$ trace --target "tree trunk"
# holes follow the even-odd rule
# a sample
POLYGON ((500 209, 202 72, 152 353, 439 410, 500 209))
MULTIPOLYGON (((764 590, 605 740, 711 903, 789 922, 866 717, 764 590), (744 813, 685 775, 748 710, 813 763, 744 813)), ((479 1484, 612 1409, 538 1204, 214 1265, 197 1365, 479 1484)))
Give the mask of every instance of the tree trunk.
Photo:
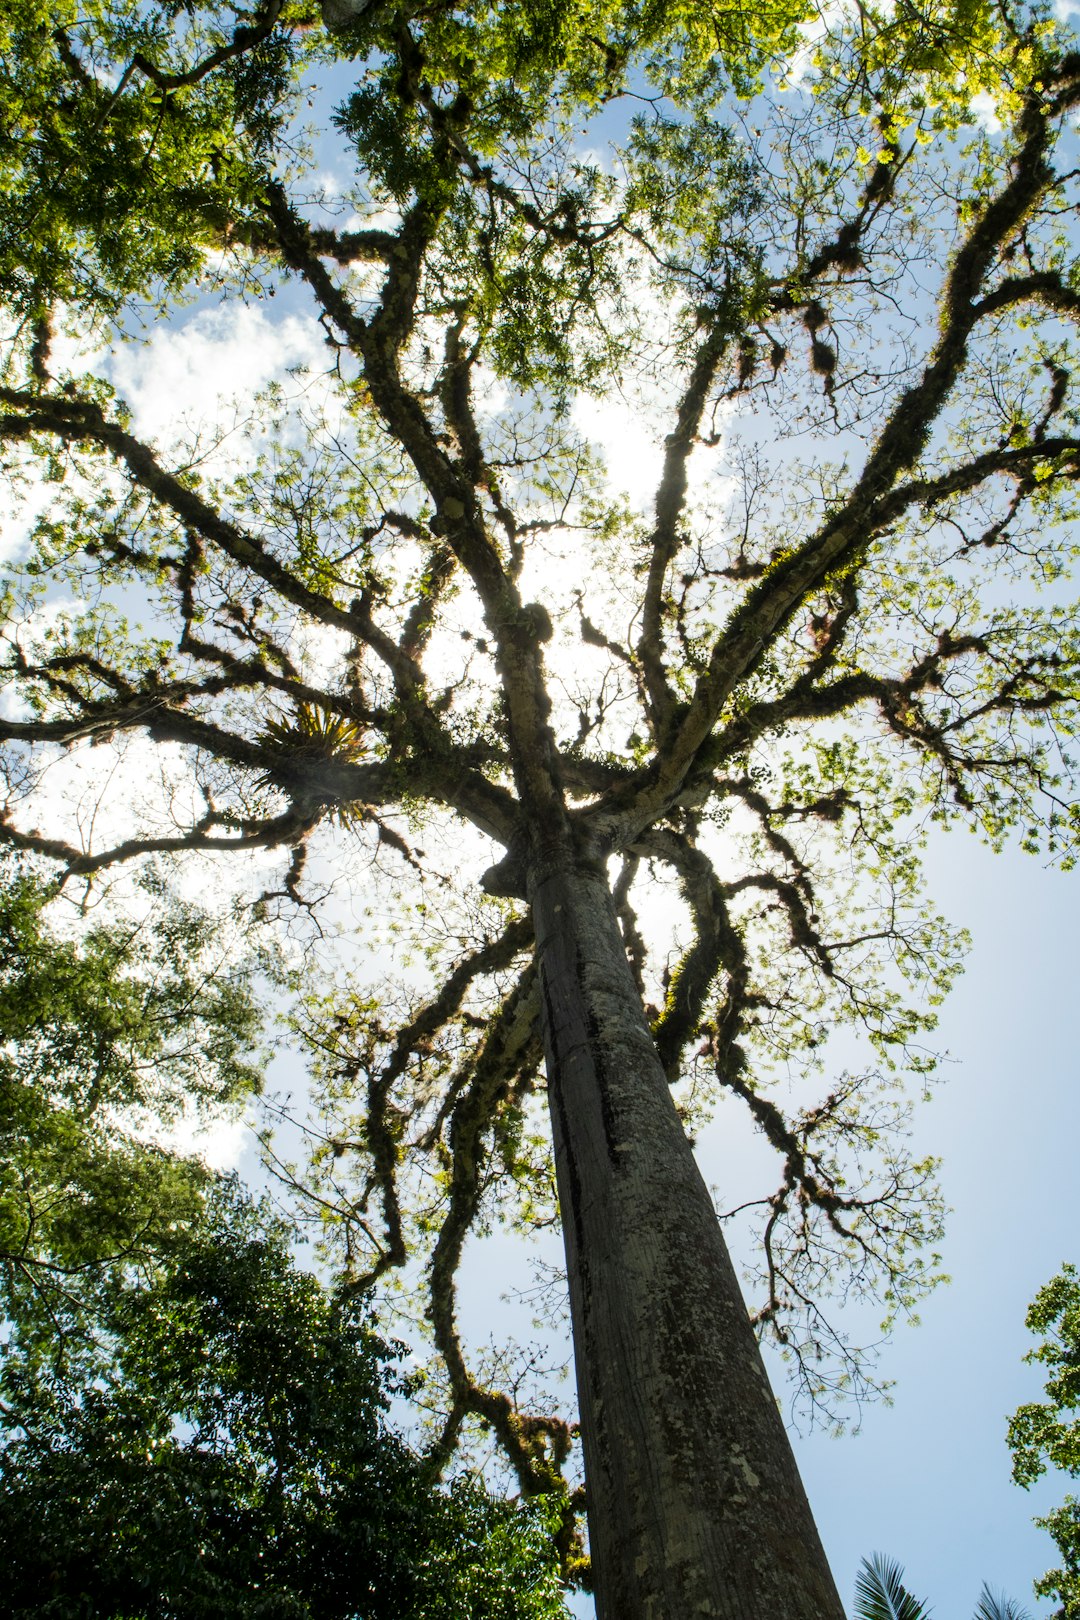
POLYGON ((567 1256, 597 1609, 599 1620, 843 1620, 843 1613, 709 1194, 677 1115, 625 955, 603 863, 549 851, 532 859, 528 885, 536 932, 555 1157, 567 1256))

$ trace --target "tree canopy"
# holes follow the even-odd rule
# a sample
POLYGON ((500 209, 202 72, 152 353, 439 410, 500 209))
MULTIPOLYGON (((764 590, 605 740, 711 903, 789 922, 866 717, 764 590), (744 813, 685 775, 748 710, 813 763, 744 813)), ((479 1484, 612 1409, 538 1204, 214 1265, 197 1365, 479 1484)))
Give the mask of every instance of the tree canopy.
POLYGON ((357 1299, 336 1299, 290 1257, 288 1231, 223 1182, 159 1250, 150 1273, 115 1267, 98 1281, 92 1314, 95 1340, 57 1366, 24 1354, 19 1338, 5 1348, 0 1462, 0 1529, 9 1613, 21 1616, 236 1616, 495 1617, 524 1620, 565 1614, 544 1513, 497 1503, 465 1478, 445 1492, 386 1424, 390 1397, 404 1386, 389 1370, 394 1350, 375 1335, 357 1299))
POLYGON ((186 1119, 214 1118, 236 1112, 262 1083, 258 1046, 263 1022, 254 979, 260 953, 246 948, 242 934, 168 893, 152 871, 146 871, 123 920, 95 920, 71 934, 49 906, 56 893, 27 863, 7 856, 0 877, 0 1262, 5 1317, 50 1361, 91 1332, 85 1314, 103 1272, 148 1264, 171 1232, 200 1208, 208 1178, 201 1163, 170 1150, 161 1134, 186 1119))
POLYGON ((644 1444, 695 1497, 688 1457, 724 1456, 730 1505, 746 1448, 761 1462, 773 1440, 716 1438, 749 1419, 742 1396, 720 1411, 718 1357, 741 1328, 684 1341, 738 1298, 686 1235, 715 1223, 681 1131, 732 1099, 776 1153, 777 1180, 743 1208, 761 1236, 755 1325, 781 1343, 813 1401, 868 1388, 874 1374, 832 1314, 830 1295, 871 1297, 902 1313, 936 1280, 941 1211, 932 1162, 909 1151, 905 1081, 933 1071, 927 1038, 964 946, 923 896, 918 852, 928 824, 960 825, 1071 861, 1078 647, 1068 588, 1079 455, 1073 358, 1080 272, 1071 240, 1080 64, 1071 36, 1038 7, 734 7, 596 4, 295 6, 15 6, 5 19, 0 269, 10 340, 0 419, 10 476, 32 490, 30 549, 6 585, 3 837, 79 880, 139 858, 283 854, 257 908, 317 916, 354 871, 368 911, 336 983, 312 979, 295 1023, 312 1056, 317 1135, 302 1185, 337 1257, 357 1288, 413 1263, 443 1370, 441 1451, 472 1421, 494 1428, 527 1494, 558 1490, 575 1435, 567 1413, 534 1410, 469 1363, 456 1322, 455 1277, 468 1233, 499 1217, 527 1230, 563 1215, 580 1375, 620 1367, 624 1392, 581 1395, 595 1544, 603 1489, 640 1476, 607 1452, 601 1414, 639 1385, 644 1410, 681 1412, 644 1444), (104 340, 184 301, 270 297, 321 328, 327 364, 245 405, 224 456, 209 438, 152 443, 116 393, 108 364, 72 356, 72 333, 104 340), (653 498, 637 506, 609 480, 587 426, 604 411, 645 417, 659 447, 653 498), (119 743, 139 784, 89 821, 43 791, 58 758, 91 762, 119 743), (624 1302, 654 1384, 602 1346, 624 1302), (664 1384, 672 1359, 690 1367, 679 1390, 664 1384))

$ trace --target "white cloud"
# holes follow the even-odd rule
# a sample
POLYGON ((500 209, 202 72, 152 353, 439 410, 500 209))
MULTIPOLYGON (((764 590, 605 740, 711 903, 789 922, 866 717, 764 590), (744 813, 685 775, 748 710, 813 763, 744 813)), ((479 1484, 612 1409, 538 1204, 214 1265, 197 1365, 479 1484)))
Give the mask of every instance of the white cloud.
POLYGON ((473 384, 474 397, 480 412, 484 417, 495 416, 507 409, 510 399, 510 391, 506 384, 487 366, 479 365, 474 369, 473 384))
POLYGON ((971 108, 974 119, 978 126, 991 135, 999 133, 1003 127, 1002 121, 998 115, 996 99, 987 92, 979 92, 971 98, 971 108))
POLYGON ((250 303, 202 311, 180 326, 161 326, 145 344, 129 345, 114 352, 109 365, 111 379, 132 410, 136 434, 167 444, 189 438, 194 428, 209 421, 227 424, 232 414, 227 405, 234 399, 246 400, 293 367, 324 368, 327 354, 318 325, 292 314, 274 321, 264 307, 250 303))

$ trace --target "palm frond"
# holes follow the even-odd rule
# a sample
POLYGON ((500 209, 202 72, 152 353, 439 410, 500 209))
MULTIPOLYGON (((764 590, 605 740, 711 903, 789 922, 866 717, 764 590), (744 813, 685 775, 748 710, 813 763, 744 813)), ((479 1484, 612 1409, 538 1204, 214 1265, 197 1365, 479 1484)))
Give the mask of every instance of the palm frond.
POLYGON ((855 1620, 929 1620, 932 1611, 925 1603, 917 1599, 907 1590, 902 1581, 903 1570, 899 1564, 877 1552, 872 1558, 863 1560, 856 1577, 855 1596, 855 1620))
POLYGON ((974 1620, 1031 1620, 1029 1612, 1011 1598, 993 1593, 988 1584, 984 1584, 974 1614, 974 1620))

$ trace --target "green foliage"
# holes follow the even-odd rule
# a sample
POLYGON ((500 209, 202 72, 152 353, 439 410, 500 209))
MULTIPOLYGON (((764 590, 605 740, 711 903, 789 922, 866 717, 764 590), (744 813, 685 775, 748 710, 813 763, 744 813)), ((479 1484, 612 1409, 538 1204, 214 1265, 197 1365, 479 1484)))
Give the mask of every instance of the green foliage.
POLYGON ((542 1620, 563 1614, 544 1510, 497 1503, 464 1479, 447 1491, 434 1486, 422 1462, 387 1428, 387 1404, 402 1388, 388 1368, 394 1350, 375 1336, 359 1298, 333 1296, 290 1258, 287 1229, 224 1183, 213 1191, 203 1213, 178 1229, 148 1275, 114 1274, 97 1294, 98 1349, 82 1358, 77 1378, 68 1367, 43 1369, 22 1355, 18 1338, 7 1347, 0 1480, 0 1544, 9 1614, 64 1617, 283 1616, 378 1620, 542 1620))
MULTIPOLYGON (((1067 1265, 1038 1292, 1025 1320, 1030 1331, 1043 1339, 1026 1357, 1029 1362, 1041 1364, 1047 1371, 1045 1386, 1048 1401, 1020 1406, 1008 1425, 1008 1443, 1013 1454, 1013 1478, 1026 1488, 1052 1467, 1075 1478, 1080 1477, 1080 1277, 1074 1265, 1067 1265)), ((1056 1620, 1073 1620, 1080 1615, 1080 1502, 1070 1495, 1061 1506, 1035 1521, 1053 1536, 1062 1563, 1034 1583, 1037 1594, 1057 1600, 1056 1620)))
POLYGON ((138 1264, 200 1205, 206 1172, 146 1139, 189 1113, 223 1117, 260 1086, 261 1070, 252 1060, 262 1021, 251 978, 256 964, 240 950, 227 961, 229 929, 166 894, 148 873, 141 894, 142 917, 92 926, 73 938, 63 934, 48 907, 51 890, 30 870, 9 858, 4 864, 0 895, 0 1281, 4 1311, 48 1357, 85 1334, 84 1310, 102 1272, 138 1264))
POLYGON ((1035 5, 1026 17, 1015 17, 985 0, 934 0, 923 6, 867 4, 859 6, 858 27, 847 32, 841 22, 815 53, 815 65, 822 75, 817 93, 850 105, 853 99, 863 113, 875 112, 879 139, 862 161, 893 161, 888 152, 892 140, 917 119, 930 129, 952 131, 970 119, 973 99, 984 95, 1009 114, 1018 106, 1018 92, 1038 74, 1040 42, 1052 38, 1056 29, 1047 7, 1035 5))
POLYGON ((929 1620, 930 1611, 924 1603, 914 1597, 903 1584, 901 1565, 881 1554, 875 1554, 868 1560, 864 1559, 856 1576, 856 1620, 929 1620))
POLYGON ((468 118, 476 152, 503 151, 545 115, 556 87, 586 109, 616 92, 640 51, 681 32, 697 61, 719 48, 735 77, 746 84, 767 55, 793 40, 802 5, 711 7, 661 0, 641 5, 599 0, 520 0, 514 5, 415 8, 410 27, 392 8, 369 6, 367 17, 331 40, 315 23, 314 7, 266 0, 252 11, 229 4, 136 3, 45 6, 38 0, 11 0, 0 23, 0 286, 33 347, 57 304, 74 306, 84 318, 116 317, 132 296, 161 304, 201 277, 207 256, 245 239, 245 225, 264 199, 276 142, 298 139, 291 122, 300 94, 336 55, 368 55, 368 72, 340 114, 342 127, 358 145, 369 184, 398 204, 417 197, 441 208, 454 189, 445 168, 445 143, 424 115, 427 99, 468 118))
POLYGON ((224 56, 214 72, 198 73, 199 64, 227 49, 243 26, 243 12, 223 4, 183 10, 172 4, 105 3, 45 5, 39 0, 13 0, 0 20, 0 281, 13 312, 29 323, 47 319, 56 303, 72 304, 84 317, 115 316, 130 296, 155 299, 173 295, 199 273, 207 250, 221 240, 221 223, 255 193, 268 145, 282 126, 298 45, 290 30, 270 31, 240 55, 224 56))

